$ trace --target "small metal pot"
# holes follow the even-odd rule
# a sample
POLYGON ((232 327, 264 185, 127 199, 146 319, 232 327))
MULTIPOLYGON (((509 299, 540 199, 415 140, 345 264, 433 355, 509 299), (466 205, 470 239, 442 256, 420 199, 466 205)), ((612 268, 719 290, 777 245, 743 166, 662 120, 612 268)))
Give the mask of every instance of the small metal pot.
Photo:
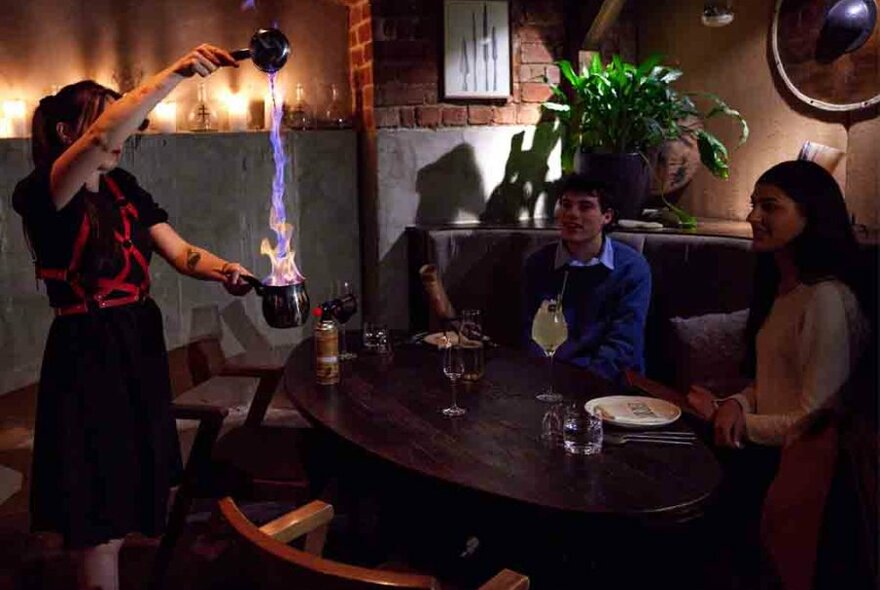
POLYGON ((251 59, 257 68, 269 74, 279 71, 285 64, 290 54, 290 44, 287 38, 279 29, 267 28, 258 30, 252 37, 248 48, 236 50, 231 52, 234 59, 238 60, 251 59))
POLYGON ((262 312, 267 323, 274 328, 289 328, 303 325, 309 317, 310 311, 310 303, 304 282, 280 286, 265 285, 258 279, 252 276, 242 275, 242 279, 251 285, 255 291, 262 299, 262 312))

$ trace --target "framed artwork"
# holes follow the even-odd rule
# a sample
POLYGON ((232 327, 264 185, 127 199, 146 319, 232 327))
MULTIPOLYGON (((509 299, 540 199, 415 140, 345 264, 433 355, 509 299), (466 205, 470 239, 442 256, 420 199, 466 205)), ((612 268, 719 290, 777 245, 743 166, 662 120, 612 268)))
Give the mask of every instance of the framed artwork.
POLYGON ((444 98, 508 98, 511 93, 511 64, 509 10, 507 1, 445 0, 444 5, 444 98))

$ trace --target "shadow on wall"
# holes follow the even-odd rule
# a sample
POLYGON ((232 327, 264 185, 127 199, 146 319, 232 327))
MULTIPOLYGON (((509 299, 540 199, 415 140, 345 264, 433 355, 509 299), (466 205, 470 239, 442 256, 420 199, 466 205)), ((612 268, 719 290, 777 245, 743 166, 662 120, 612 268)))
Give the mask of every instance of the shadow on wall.
POLYGON ((476 162, 473 146, 463 142, 437 160, 417 171, 416 190, 419 195, 419 203, 415 218, 416 224, 437 223, 455 221, 459 213, 469 214, 476 218, 483 209, 485 200, 482 176, 476 162))
POLYGON ((561 131, 548 123, 536 127, 531 149, 523 151, 525 131, 515 134, 512 138, 503 180, 493 191, 480 217, 481 221, 494 222, 516 222, 524 216, 530 219, 552 217, 556 197, 554 187, 558 181, 547 181, 546 177, 549 171, 548 158, 561 137, 561 131), (543 199, 539 199, 543 195, 547 196, 543 199))

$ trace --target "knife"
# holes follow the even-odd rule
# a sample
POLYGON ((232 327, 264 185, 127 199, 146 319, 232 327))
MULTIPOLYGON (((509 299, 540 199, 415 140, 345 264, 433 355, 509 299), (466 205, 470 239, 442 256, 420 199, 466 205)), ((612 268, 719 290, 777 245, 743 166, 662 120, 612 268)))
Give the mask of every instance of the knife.
POLYGON ((493 24, 491 31, 492 58, 493 60, 493 91, 497 91, 497 83, 498 81, 497 70, 498 50, 497 45, 496 28, 493 24))
POLYGON ((463 87, 464 91, 468 91, 468 76, 470 68, 468 59, 467 46, 466 40, 462 36, 462 44, 463 54, 460 66, 460 71, 463 76, 463 87))
POLYGON ((483 54, 485 73, 485 88, 487 92, 489 88, 489 74, 488 70, 489 50, 488 44, 489 38, 487 4, 484 3, 483 8, 483 35, 482 39, 483 49, 483 54))
POLYGON ((474 73, 474 78, 475 92, 477 89, 478 82, 477 75, 477 36, 476 13, 472 11, 472 25, 473 45, 474 73))

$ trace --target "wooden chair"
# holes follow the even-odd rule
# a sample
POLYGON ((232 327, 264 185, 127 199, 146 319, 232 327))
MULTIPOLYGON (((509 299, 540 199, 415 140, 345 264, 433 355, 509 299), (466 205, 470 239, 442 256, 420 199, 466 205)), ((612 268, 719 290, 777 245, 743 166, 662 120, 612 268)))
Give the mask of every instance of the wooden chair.
POLYGON ((187 516, 196 497, 214 497, 230 493, 249 499, 262 495, 302 502, 309 483, 298 457, 297 450, 302 434, 291 428, 277 427, 263 427, 262 423, 280 381, 287 352, 281 349, 226 358, 216 337, 208 337, 172 350, 168 354, 174 400, 172 408, 176 420, 197 420, 198 426, 184 470, 182 480, 174 499, 165 532, 161 540, 151 573, 150 588, 162 588, 178 540, 184 528, 187 516), (211 398, 212 379, 239 377, 259 378, 258 384, 243 425, 220 436, 229 409, 210 403, 184 403, 185 394, 199 388, 202 397, 211 398), (274 463, 266 459, 279 456, 281 460, 274 463), (271 491, 260 494, 263 487, 271 491))
MULTIPOLYGON (((402 589, 438 590, 442 587, 436 578, 426 575, 373 569, 336 562, 321 556, 326 539, 329 525, 334 515, 332 505, 319 501, 313 501, 262 526, 255 525, 243 514, 231 498, 227 497, 219 502, 221 516, 231 527, 244 548, 248 583, 258 588, 281 587, 305 590, 373 590, 393 588, 402 589), (287 544, 304 537, 303 549, 299 549, 287 544)), ((530 579, 510 570, 503 570, 479 589, 481 590, 528 590, 530 579)))

